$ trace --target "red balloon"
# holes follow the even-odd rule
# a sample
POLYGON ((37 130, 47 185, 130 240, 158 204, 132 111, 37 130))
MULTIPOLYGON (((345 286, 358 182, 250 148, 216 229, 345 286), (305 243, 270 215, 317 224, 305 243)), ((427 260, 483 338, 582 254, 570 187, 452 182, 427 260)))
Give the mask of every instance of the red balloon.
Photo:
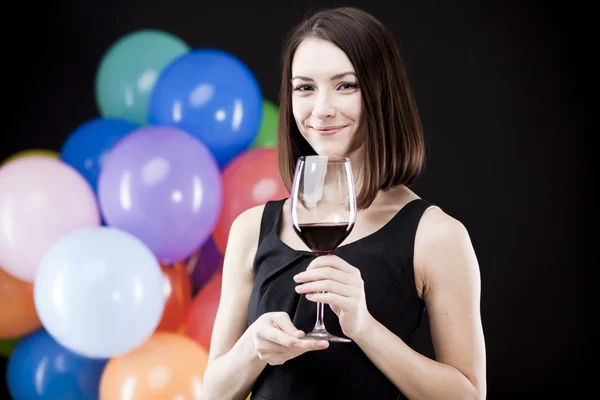
POLYGON ((226 166, 222 174, 223 196, 221 213, 213 232, 213 240, 223 255, 225 252, 230 228, 236 217, 244 211, 255 206, 263 204, 271 200, 277 200, 289 197, 289 192, 283 184, 278 166, 276 148, 259 148, 249 150, 237 157, 226 166))
POLYGON ((183 334, 192 339, 206 349, 210 349, 210 345, 213 327, 220 299, 222 278, 222 273, 219 269, 202 289, 197 294, 189 308, 184 323, 183 334))
POLYGON ((161 265, 165 282, 165 294, 167 297, 164 313, 156 331, 177 332, 182 326, 188 309, 192 301, 192 287, 186 264, 179 262, 171 266, 162 264, 161 265))

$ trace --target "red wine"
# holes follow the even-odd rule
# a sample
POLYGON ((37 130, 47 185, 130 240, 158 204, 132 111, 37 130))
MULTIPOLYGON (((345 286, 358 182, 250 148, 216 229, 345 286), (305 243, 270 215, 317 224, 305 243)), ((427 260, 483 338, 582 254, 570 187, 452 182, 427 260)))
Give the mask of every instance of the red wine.
POLYGON ((349 235, 353 228, 353 224, 345 223, 309 223, 307 224, 299 224, 299 228, 294 225, 294 229, 298 235, 309 248, 318 255, 327 255, 343 242, 345 238, 349 235))

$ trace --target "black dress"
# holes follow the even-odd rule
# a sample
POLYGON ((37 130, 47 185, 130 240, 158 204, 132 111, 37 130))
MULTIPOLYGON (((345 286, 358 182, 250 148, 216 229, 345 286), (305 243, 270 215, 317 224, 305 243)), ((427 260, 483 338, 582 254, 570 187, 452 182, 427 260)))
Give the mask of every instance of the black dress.
MULTIPOLYGON (((337 248, 333 253, 359 269, 364 283, 367 306, 372 316, 409 345, 413 334, 421 322, 425 306, 416 291, 413 264, 413 254, 415 234, 422 214, 431 204, 418 198, 408 203, 381 229, 365 237, 337 248)), ((356 344, 352 343, 331 343, 328 349, 308 352, 279 366, 267 366, 256 381, 252 391, 252 400, 345 400, 354 399, 395 400, 404 397, 388 378, 374 365, 356 344)), ((252 323, 265 312, 286 311, 296 327, 308 333, 313 328, 316 318, 316 303, 309 301, 302 295, 296 293, 293 276, 304 270, 315 257, 311 252, 293 249, 279 239, 280 221, 284 200, 268 202, 265 206, 261 222, 259 242, 254 262, 255 285, 250 298, 248 309, 248 325, 252 323)), ((331 333, 343 336, 337 317, 326 304, 324 315, 324 324, 331 333)))

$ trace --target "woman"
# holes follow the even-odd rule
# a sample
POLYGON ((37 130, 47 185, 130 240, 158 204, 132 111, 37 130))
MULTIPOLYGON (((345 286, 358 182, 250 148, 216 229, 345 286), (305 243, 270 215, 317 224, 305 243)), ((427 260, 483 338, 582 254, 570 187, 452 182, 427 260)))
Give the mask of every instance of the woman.
POLYGON ((419 197, 409 187, 420 174, 424 160, 424 141, 419 117, 399 52, 389 31, 371 15, 353 8, 338 8, 317 13, 295 28, 288 40, 283 59, 278 146, 280 167, 284 181, 289 187, 298 156, 313 154, 350 157, 356 177, 358 213, 354 230, 334 255, 316 257, 310 254, 292 229, 289 213, 289 199, 270 202, 242 213, 232 226, 224 261, 222 295, 214 327, 204 386, 204 399, 244 399, 251 391, 253 399, 289 400, 294 399, 481 399, 486 398, 486 358, 480 311, 480 279, 478 263, 467 231, 459 221, 419 197), (315 302, 326 302, 325 324, 330 331, 350 338, 352 342, 343 344, 300 339, 315 323, 315 302), (426 306, 437 360, 426 358, 410 347, 411 336, 420 323, 426 306))

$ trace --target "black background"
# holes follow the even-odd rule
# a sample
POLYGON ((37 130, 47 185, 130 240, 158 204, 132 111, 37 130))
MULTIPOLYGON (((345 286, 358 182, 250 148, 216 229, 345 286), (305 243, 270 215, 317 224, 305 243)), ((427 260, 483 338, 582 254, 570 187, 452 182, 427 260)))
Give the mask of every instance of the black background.
MULTIPOLYGON (((193 1, 58 0, 31 4, 15 4, 13 11, 4 13, 3 102, 0 159, 32 147, 59 150, 69 133, 86 120, 99 116, 93 92, 96 69, 107 48, 122 35, 144 28, 161 29, 177 35, 194 48, 211 47, 229 51, 244 61, 257 76, 265 97, 277 103, 280 76, 279 59, 284 34, 313 6, 357 5, 374 14, 393 30, 405 59, 426 130, 429 152, 425 177, 413 188, 419 195, 439 205, 468 226, 478 256, 482 275, 482 310, 487 349, 489 399, 577 397, 587 372, 583 367, 597 352, 593 319, 597 317, 596 298, 585 289, 597 276, 597 261, 589 261, 591 241, 586 233, 591 222, 592 195, 591 148, 584 97, 585 76, 577 47, 584 36, 569 6, 544 2, 543 8, 516 2, 490 2, 378 1, 317 2, 303 1, 193 1)), ((417 335, 416 349, 433 357, 426 322, 417 335)))

